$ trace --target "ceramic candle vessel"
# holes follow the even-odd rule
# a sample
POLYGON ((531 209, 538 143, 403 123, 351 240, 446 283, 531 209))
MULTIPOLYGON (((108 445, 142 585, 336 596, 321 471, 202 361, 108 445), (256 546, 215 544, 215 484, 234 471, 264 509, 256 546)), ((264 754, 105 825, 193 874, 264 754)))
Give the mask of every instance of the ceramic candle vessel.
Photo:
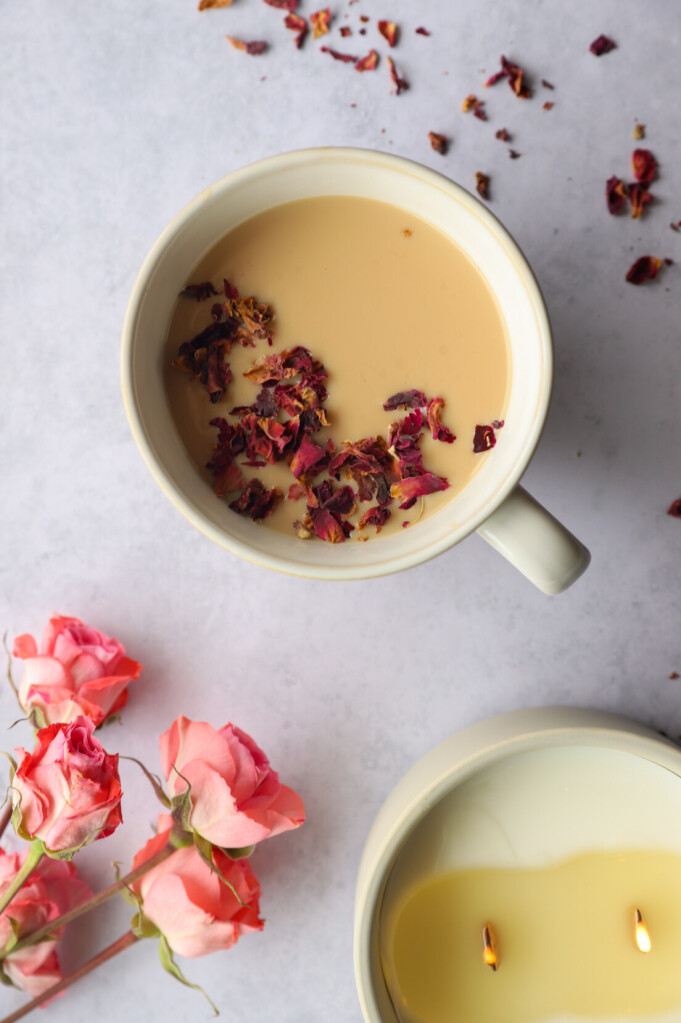
POLYGON ((345 579, 375 576, 411 567, 451 547, 475 530, 546 593, 558 593, 575 581, 589 563, 588 551, 549 513, 535 502, 518 484, 541 435, 551 392, 553 365, 550 325, 539 288, 525 259, 505 229, 478 199, 437 173, 409 161, 377 152, 333 148, 295 152, 273 157, 235 172, 205 190, 174 219, 150 251, 132 291, 123 329, 121 369, 124 402, 135 440, 157 482, 180 511, 209 537, 232 552, 273 569, 314 578, 345 579), (226 516, 224 507, 192 463, 179 438, 168 407, 163 384, 163 344, 177 296, 196 264, 219 239, 248 218, 275 205, 325 194, 355 196, 387 202, 425 220, 459 245, 484 277, 495 296, 506 325, 512 363, 509 407, 499 440, 469 484, 444 507, 410 529, 363 544, 306 542, 262 528, 237 514, 226 516))

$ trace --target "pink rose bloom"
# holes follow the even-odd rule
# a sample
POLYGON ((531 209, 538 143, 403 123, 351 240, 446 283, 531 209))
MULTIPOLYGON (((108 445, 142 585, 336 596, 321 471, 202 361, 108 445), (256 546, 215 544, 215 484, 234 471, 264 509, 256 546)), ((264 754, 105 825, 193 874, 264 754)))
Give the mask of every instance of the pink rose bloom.
POLYGON ((74 851, 96 839, 109 836, 122 821, 120 806, 122 794, 118 772, 118 755, 108 755, 94 734, 94 724, 88 718, 80 717, 70 724, 53 724, 37 732, 35 749, 32 754, 19 747, 15 751, 20 761, 11 785, 13 804, 20 814, 17 832, 26 840, 41 839, 48 853, 74 851))
MULTIPOLYGON (((4 950, 8 942, 15 936, 21 940, 66 912, 90 898, 92 893, 88 885, 77 878, 76 869, 72 863, 44 858, 24 884, 9 906, 0 916, 0 951, 4 950)), ((16 986, 25 990, 34 998, 62 979, 56 948, 57 942, 64 931, 61 927, 53 937, 16 953, 10 953, 0 961, 0 972, 16 986)), ((9 854, 0 849, 0 895, 15 877, 24 857, 17 854, 9 854)))
POLYGON ((34 716, 37 725, 42 726, 58 722, 70 722, 82 714, 98 725, 122 708, 127 702, 127 684, 139 676, 141 665, 125 656, 124 647, 116 640, 83 624, 79 619, 54 615, 45 629, 39 651, 34 637, 25 633, 15 640, 13 654, 25 661, 25 670, 19 689, 19 699, 26 713, 34 716))
MULTIPOLYGON (((153 923, 166 938, 172 951, 191 958, 232 947, 242 934, 263 929, 264 921, 259 916, 260 887, 254 872, 245 859, 233 861, 219 849, 214 850, 214 862, 226 880, 233 885, 243 904, 239 903, 231 890, 205 862, 193 845, 175 851, 165 860, 153 868, 133 885, 136 894, 141 897, 143 915, 153 923)), ((135 856, 133 869, 148 860, 166 844, 170 832, 171 818, 162 814, 159 818, 159 832, 135 856)))
POLYGON ((214 845, 229 849, 243 848, 301 825, 305 819, 304 804, 296 791, 280 784, 277 773, 271 769, 268 759, 252 738, 235 726, 228 724, 218 731, 206 723, 192 721, 181 715, 160 738, 162 768, 172 797, 185 792, 188 782, 191 788, 191 809, 190 828, 214 845))

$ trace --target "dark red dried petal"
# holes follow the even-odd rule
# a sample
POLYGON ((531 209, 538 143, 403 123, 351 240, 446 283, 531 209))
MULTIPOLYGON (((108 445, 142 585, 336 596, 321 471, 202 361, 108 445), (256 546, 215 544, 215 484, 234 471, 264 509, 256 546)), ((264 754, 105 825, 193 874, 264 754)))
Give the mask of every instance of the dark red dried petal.
POLYGON ((198 302, 203 301, 218 294, 210 280, 196 284, 186 285, 180 293, 180 297, 189 298, 193 299, 198 302))
POLYGON ((626 185, 622 179, 612 176, 606 183, 606 201, 609 212, 614 215, 620 212, 623 207, 628 194, 628 190, 626 185))
POLYGON ((294 12, 297 8, 298 4, 298 0, 264 0, 264 2, 273 7, 291 12, 294 12))
POLYGON ((295 46, 299 49, 301 48, 309 30, 307 22, 302 16, 290 12, 286 17, 284 21, 285 27, 296 32, 294 39, 295 46))
POLYGON ((342 37, 347 37, 351 35, 353 30, 348 26, 341 26, 339 30, 342 37))
POLYGON ((308 517, 315 534, 322 540, 332 543, 344 542, 348 535, 354 528, 349 522, 341 520, 327 509, 313 509, 308 512, 308 517))
MULTIPOLYGON (((681 497, 672 502, 672 503, 667 510, 667 514, 673 517, 681 518, 681 497)), ((674 673, 675 677, 679 676, 674 673)))
POLYGON ((487 200, 489 197, 489 176, 481 172, 476 172, 476 189, 478 193, 482 198, 487 200))
POLYGON ((554 90, 555 87, 548 81, 542 78, 541 83, 543 87, 550 90, 554 90))
POLYGON ((429 36, 432 34, 428 30, 421 26, 415 29, 416 34, 419 34, 425 36, 429 36))
POLYGON ((391 512, 388 508, 377 505, 371 507, 363 514, 358 523, 358 530, 361 531, 370 525, 376 526, 376 533, 379 533, 382 527, 391 516, 391 512))
MULTIPOLYGON (((473 442, 473 449, 475 453, 482 453, 487 451, 494 447, 496 443, 495 429, 494 424, 490 425, 476 425, 473 442)), ((497 428, 504 425, 502 421, 497 428)))
POLYGON ((503 142, 507 142, 511 140, 511 137, 509 133, 506 128, 502 128, 495 133, 495 137, 503 142))
POLYGON ((638 182, 644 185, 650 185, 655 177, 657 167, 657 163, 654 157, 650 151, 646 149, 636 149, 632 155, 632 163, 634 175, 638 182))
POLYGON ((239 294, 238 289, 231 284, 227 279, 223 279, 223 288, 224 294, 226 299, 231 300, 236 300, 239 298, 239 294))
POLYGON ((392 497, 402 502, 399 509, 404 509, 412 506, 417 497, 448 489, 450 485, 447 479, 437 476, 430 472, 421 475, 403 479, 393 484, 390 491, 392 497))
POLYGON ((616 44, 614 41, 603 34, 602 34, 591 43, 589 49, 591 53, 597 56, 600 56, 607 53, 616 48, 616 44))
POLYGON ((378 64, 379 57, 377 51, 371 49, 368 54, 357 62, 354 69, 359 72, 370 71, 375 70, 378 64))
POLYGON ((382 404, 385 411, 393 411, 399 409, 413 409, 425 407, 427 404, 427 399, 424 392, 416 389, 396 393, 390 397, 382 404))
POLYGON ((648 280, 654 280, 658 273, 661 266, 662 261, 658 258, 647 255, 639 258, 632 265, 626 275, 626 281, 635 285, 639 285, 648 280))
POLYGON ((552 102, 545 102, 541 108, 545 111, 549 111, 553 108, 555 104, 552 102))
POLYGON ((488 87, 493 85, 503 78, 507 78, 510 87, 519 98, 529 98, 532 93, 530 86, 524 79, 525 73, 518 65, 510 61, 503 55, 501 57, 501 70, 493 75, 485 82, 485 86, 488 87))
POLYGON ((244 476, 236 461, 232 459, 215 472, 214 481, 214 488, 215 494, 219 497, 223 497, 225 494, 240 490, 247 484, 244 476))
POLYGON ((329 32, 329 26, 331 19, 330 7, 326 7, 310 14, 309 19, 312 26, 313 38, 316 39, 329 32))
POLYGON ((428 425, 430 429, 434 440, 438 440, 447 443, 452 443, 457 438, 448 428, 443 426, 440 421, 441 412, 445 404, 444 400, 440 397, 436 396, 429 402, 426 413, 428 425))
POLYGON ((227 35, 226 37, 233 47, 243 51, 250 55, 262 55, 266 50, 268 45, 266 41, 259 40, 251 41, 246 41, 227 35))
POLYGON ((348 63, 357 64, 358 58, 349 54, 343 53, 331 48, 322 45, 321 51, 329 54, 336 60, 348 63))
POLYGON ((254 521, 260 521, 272 514, 283 495, 277 487, 268 490, 259 479, 251 479, 247 484, 238 499, 230 503, 229 507, 240 514, 247 515, 254 521))
POLYGON ((509 149, 509 157, 514 160, 520 157, 522 154, 517 151, 513 149, 509 149))
POLYGON ((327 456, 325 448, 315 443, 308 434, 304 434, 297 450, 292 457, 290 464, 291 471, 297 479, 307 475, 316 467, 314 475, 321 470, 320 462, 327 462, 327 456))
POLYGON ((395 87, 396 94, 398 95, 403 91, 405 91, 410 87, 407 81, 399 76, 395 65, 391 57, 389 56, 385 58, 389 68, 391 79, 395 87))
POLYGON ((380 33, 386 40, 391 48, 395 46, 399 37, 399 30, 397 25, 393 22, 385 20, 378 20, 378 29, 380 33))
POLYGON ((634 182, 629 187, 629 198, 631 205, 631 217, 637 220, 641 215, 645 206, 649 205, 654 200, 652 195, 640 182, 634 182))
POLYGON ((441 155, 445 155, 447 151, 449 143, 447 136, 431 131, 428 135, 432 149, 441 155))

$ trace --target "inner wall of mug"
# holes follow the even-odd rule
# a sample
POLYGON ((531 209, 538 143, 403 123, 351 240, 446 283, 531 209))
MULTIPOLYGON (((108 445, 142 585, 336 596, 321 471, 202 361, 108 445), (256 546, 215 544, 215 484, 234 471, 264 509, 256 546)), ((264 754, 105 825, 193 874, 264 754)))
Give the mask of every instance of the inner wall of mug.
POLYGON ((436 174, 404 160, 365 151, 332 149, 286 154, 234 173, 205 191, 178 215, 154 247, 136 285, 139 295, 129 354, 137 438, 159 483, 183 512, 211 538, 250 559, 294 572, 345 577, 374 574, 405 568, 442 551, 478 526, 513 486, 529 461, 543 424, 551 384, 551 353, 549 332, 540 295, 526 262, 502 227, 462 189, 436 174), (475 263, 496 296, 507 327, 511 351, 511 386, 506 428, 500 433, 497 444, 467 487, 415 529, 362 544, 305 543, 253 523, 226 510, 192 464, 179 437, 169 409, 163 383, 164 342, 176 298, 192 269, 215 242, 243 221, 268 208, 298 199, 324 195, 348 195, 388 202, 433 224, 458 244, 475 263))

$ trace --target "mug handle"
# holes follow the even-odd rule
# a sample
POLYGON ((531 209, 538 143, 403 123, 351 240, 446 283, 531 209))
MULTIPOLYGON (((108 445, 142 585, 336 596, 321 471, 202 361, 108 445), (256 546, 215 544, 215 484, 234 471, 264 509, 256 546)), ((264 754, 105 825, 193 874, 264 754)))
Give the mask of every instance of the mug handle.
POLYGON ((561 593, 574 583, 588 567, 591 555, 587 548, 521 486, 517 486, 506 499, 476 531, 480 535, 543 592, 550 595, 561 593))

